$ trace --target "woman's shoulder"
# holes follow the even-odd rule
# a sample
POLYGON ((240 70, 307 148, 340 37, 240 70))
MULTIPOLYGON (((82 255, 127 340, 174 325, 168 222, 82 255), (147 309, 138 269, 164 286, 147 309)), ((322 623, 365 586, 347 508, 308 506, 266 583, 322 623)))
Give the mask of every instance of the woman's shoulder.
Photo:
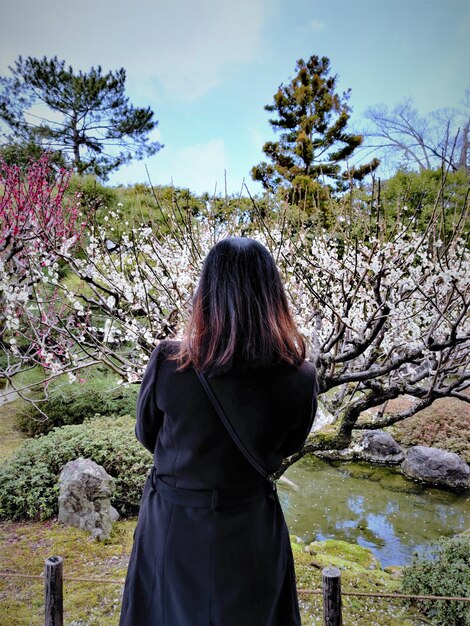
POLYGON ((178 353, 180 348, 181 342, 174 340, 165 339, 160 341, 154 350, 156 354, 159 361, 165 360, 169 359, 170 360, 178 353))
POLYGON ((286 368, 287 379, 294 388, 299 389, 305 389, 306 393, 310 393, 310 390, 317 391, 318 385, 316 369, 312 362, 306 360, 301 364, 296 366, 292 365, 286 368))
POLYGON ((252 380, 259 378, 259 380, 269 380, 274 386, 279 385, 282 387, 286 384, 295 388, 304 388, 309 389, 317 384, 316 367, 309 361, 306 360, 299 365, 290 364, 284 361, 249 370, 240 370, 240 373, 252 380))
POLYGON ((289 372, 293 375, 311 377, 316 374, 316 369, 313 363, 309 360, 305 360, 299 364, 291 364, 285 361, 275 364, 275 368, 276 367, 285 372, 289 372))
POLYGON ((161 340, 154 348, 148 360, 146 371, 151 373, 152 371, 154 376, 157 371, 161 373, 164 371, 173 370, 178 366, 176 356, 178 352, 180 342, 169 340, 161 340))
POLYGON ((164 339, 159 342, 157 346, 157 351, 167 354, 173 354, 179 350, 181 345, 181 341, 176 340, 164 339))
POLYGON ((180 341, 168 340, 165 339, 160 341, 153 349, 149 359, 149 363, 155 364, 178 353, 180 345, 180 341))
POLYGON ((305 376, 309 377, 316 376, 316 369, 312 362, 305 360, 298 368, 299 371, 305 376))

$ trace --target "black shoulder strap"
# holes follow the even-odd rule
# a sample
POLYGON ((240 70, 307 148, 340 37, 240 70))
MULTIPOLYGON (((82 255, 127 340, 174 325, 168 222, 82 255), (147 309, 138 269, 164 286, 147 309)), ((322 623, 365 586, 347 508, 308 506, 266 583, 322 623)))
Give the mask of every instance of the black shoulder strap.
POLYGON ((195 371, 202 385, 208 396, 210 401, 221 420, 225 426, 229 434, 236 445, 245 458, 264 478, 268 479, 270 475, 246 447, 231 423, 223 408, 210 386, 203 373, 195 371))

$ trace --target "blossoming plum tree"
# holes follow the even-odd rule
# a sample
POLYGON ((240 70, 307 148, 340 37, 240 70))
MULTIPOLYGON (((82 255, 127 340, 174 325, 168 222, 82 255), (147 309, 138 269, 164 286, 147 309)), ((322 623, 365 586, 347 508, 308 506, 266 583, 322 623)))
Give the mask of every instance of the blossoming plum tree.
MULTIPOLYGON (((78 199, 65 201, 65 194, 71 173, 63 169, 53 172, 47 156, 30 165, 26 177, 20 167, 0 162, 0 186, 2 193, 0 200, 0 344, 6 356, 3 375, 7 377, 20 371, 24 363, 31 362, 48 367, 53 363, 55 348, 51 345, 50 320, 60 315, 60 304, 57 300, 59 258, 65 251, 74 249, 80 240, 86 223, 80 214, 78 199), (24 334, 21 350, 18 341, 24 334)), ((59 358, 63 350, 57 346, 55 357, 59 358)))
MULTIPOLYGON (((335 233, 288 227, 281 216, 278 224, 268 223, 261 216, 250 234, 268 246, 281 269, 296 319, 309 344, 318 371, 322 411, 305 448, 289 462, 312 450, 343 448, 350 440, 354 429, 382 427, 403 419, 443 397, 456 397, 468 402, 470 347, 470 252, 458 233, 441 241, 435 219, 425 233, 416 234, 406 226, 384 237, 378 229, 360 241, 348 235, 347 219, 335 233), (372 411, 403 395, 410 399, 408 408, 396 414, 372 411)), ((8 357, 0 372, 14 382, 14 373, 31 364, 40 363, 48 370, 48 378, 67 372, 72 382, 78 369, 101 362, 118 374, 125 383, 139 382, 150 353, 159 340, 180 334, 204 256, 216 240, 240 231, 239 216, 233 215, 224 225, 211 218, 210 209, 196 219, 182 211, 161 207, 165 222, 165 234, 149 225, 131 229, 124 217, 111 213, 107 228, 90 222, 86 241, 77 255, 75 246, 83 234, 83 224, 72 210, 58 214, 69 221, 60 231, 44 227, 36 216, 23 244, 27 247, 11 256, 12 244, 4 245, 12 223, 1 216, 2 285, 0 291, 4 327, 1 346, 8 357), (16 276, 16 267, 24 267, 22 280, 16 276)), ((4 194, 3 217, 18 206, 4 194)))
POLYGON ((304 333, 310 340, 319 375, 322 404, 332 423, 326 431, 313 436, 303 454, 309 449, 344 447, 350 440, 353 429, 380 428, 405 419, 443 397, 456 397, 468 403, 470 399, 464 392, 469 386, 470 338, 470 254, 463 240, 456 238, 446 245, 440 240, 433 242, 432 237, 402 232, 390 241, 371 239, 366 243, 347 244, 346 250, 331 242, 327 236, 316 236, 309 244, 291 240, 284 243, 285 270, 293 298, 296 315, 304 333), (387 401, 406 395, 409 400, 408 408, 397 413, 387 415, 384 411, 387 401), (377 407, 383 407, 378 413, 369 411, 377 407))

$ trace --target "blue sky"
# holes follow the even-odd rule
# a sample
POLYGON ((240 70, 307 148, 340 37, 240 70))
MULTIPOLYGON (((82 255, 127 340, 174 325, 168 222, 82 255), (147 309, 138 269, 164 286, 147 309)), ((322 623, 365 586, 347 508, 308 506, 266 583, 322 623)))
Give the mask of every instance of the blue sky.
POLYGON ((238 193, 244 178, 252 192, 260 191, 249 175, 250 168, 263 159, 262 144, 272 136, 264 109, 281 82, 287 83, 294 71, 296 59, 314 54, 329 56, 333 73, 339 74, 339 89, 352 88, 353 124, 360 125, 362 112, 369 106, 382 103, 392 106, 411 96, 422 113, 445 107, 459 107, 470 84, 470 3, 466 0, 80 0, 12 0, 3 8, 0 29, 0 72, 4 76, 17 56, 60 56, 78 70, 101 64, 105 70, 126 67, 128 79, 128 94, 135 105, 150 105, 159 121, 158 138, 166 146, 156 156, 121 169, 110 178, 111 184, 146 182, 145 163, 154 183, 188 187, 197 192, 223 190, 226 170, 228 193, 238 193))

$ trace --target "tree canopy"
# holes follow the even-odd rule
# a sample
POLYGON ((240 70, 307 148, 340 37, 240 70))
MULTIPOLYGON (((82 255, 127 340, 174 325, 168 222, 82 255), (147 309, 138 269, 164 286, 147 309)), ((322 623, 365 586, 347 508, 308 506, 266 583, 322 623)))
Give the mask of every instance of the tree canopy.
POLYGON ((330 75, 330 62, 328 58, 312 55, 306 63, 302 58, 298 60, 296 66, 296 74, 287 85, 281 84, 274 96, 274 103, 264 106, 266 110, 276 115, 268 121, 274 130, 281 134, 278 142, 267 141, 262 149, 272 163, 263 162, 252 168, 252 177, 263 184, 266 189, 274 189, 280 185, 287 183, 292 186, 325 177, 336 182, 337 188, 342 188, 349 177, 359 180, 378 166, 379 162, 377 158, 363 166, 342 171, 342 167, 362 142, 362 136, 346 132, 351 110, 348 104, 350 89, 341 95, 336 92, 337 75, 330 75))
POLYGON ((470 91, 467 96, 467 101, 459 112, 457 108, 437 110, 422 116, 409 98, 391 108, 384 105, 377 105, 368 109, 364 117, 370 122, 364 133, 367 147, 380 150, 385 157, 404 166, 418 167, 420 171, 433 169, 443 165, 451 171, 470 170, 470 91))
POLYGON ((93 67, 87 72, 74 72, 73 68, 57 57, 40 59, 20 56, 10 68, 11 76, 0 78, 0 119, 3 123, 3 135, 7 142, 18 142, 33 143, 45 148, 59 152, 70 160, 78 173, 92 173, 106 180, 111 171, 132 160, 155 154, 162 146, 158 141, 151 141, 149 136, 158 124, 150 107, 140 108, 132 105, 125 93, 126 72, 124 68, 104 73, 101 66, 93 67))

